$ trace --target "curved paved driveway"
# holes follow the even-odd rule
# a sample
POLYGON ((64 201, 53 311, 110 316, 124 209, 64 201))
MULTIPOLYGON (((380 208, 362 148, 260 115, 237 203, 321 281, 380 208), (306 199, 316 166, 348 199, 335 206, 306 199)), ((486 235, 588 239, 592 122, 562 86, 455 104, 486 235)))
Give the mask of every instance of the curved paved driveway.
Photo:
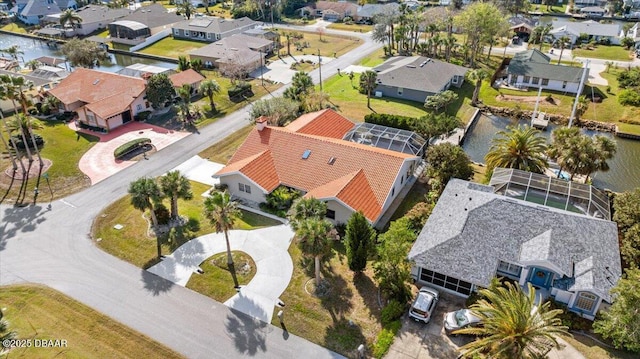
MULTIPOLYGON (((268 323, 271 321, 275 304, 282 293, 288 285, 293 272, 293 263, 287 250, 290 244, 294 234, 288 225, 281 225, 249 231, 245 230, 233 230, 229 232, 229 239, 231 250, 243 251, 252 257, 256 265, 256 273, 253 279, 247 285, 243 286, 240 292, 228 300, 224 304, 250 316, 268 323)), ((191 240, 181 246, 159 263, 147 270, 180 286, 186 286, 192 274, 198 269, 200 264, 212 255, 227 251, 223 233, 212 233, 191 240)))
MULTIPOLYGON (((340 357, 339 355, 296 336, 284 333, 278 328, 253 319, 206 297, 182 287, 103 252, 94 245, 89 236, 93 220, 104 207, 125 194, 129 183, 135 178, 143 176, 158 176, 179 165, 201 151, 248 124, 250 107, 247 106, 160 151, 151 156, 148 161, 141 161, 81 192, 53 203, 51 211, 41 204, 23 208, 0 205, 0 285, 30 282, 47 285, 105 314, 190 358, 244 358, 251 356, 266 358, 298 358, 303 355, 307 359, 340 357)), ((382 46, 365 39, 360 47, 324 66, 322 70, 326 77, 336 74, 336 68, 344 68, 382 46)), ((310 74, 316 83, 320 75, 315 71, 310 74)), ((280 96, 287 86, 274 92, 273 96, 280 96)))

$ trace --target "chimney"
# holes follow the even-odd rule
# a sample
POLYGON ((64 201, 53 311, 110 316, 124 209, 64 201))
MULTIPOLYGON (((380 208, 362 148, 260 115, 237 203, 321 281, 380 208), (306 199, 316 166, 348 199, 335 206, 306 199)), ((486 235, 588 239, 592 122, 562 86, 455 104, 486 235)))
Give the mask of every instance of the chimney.
POLYGON ((267 117, 265 116, 261 116, 255 120, 256 124, 256 128, 258 131, 262 131, 263 130, 267 123, 267 117))

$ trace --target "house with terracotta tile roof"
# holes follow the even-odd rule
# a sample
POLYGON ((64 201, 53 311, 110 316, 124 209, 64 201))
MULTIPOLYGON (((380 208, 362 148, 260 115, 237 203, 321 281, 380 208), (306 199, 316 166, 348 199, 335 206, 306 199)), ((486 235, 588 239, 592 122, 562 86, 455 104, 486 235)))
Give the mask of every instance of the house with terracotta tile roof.
POLYGON ((180 88, 184 85, 189 85, 191 88, 191 92, 192 96, 198 93, 199 87, 202 81, 206 78, 196 71, 192 69, 187 69, 187 70, 176 73, 169 76, 169 79, 172 83, 174 88, 180 88))
POLYGON ((352 122, 331 110, 324 110, 304 115, 285 127, 266 126, 266 118, 256 119, 256 127, 232 157, 226 166, 214 175, 221 183, 227 185, 231 194, 237 199, 250 205, 256 205, 264 201, 266 196, 281 185, 300 191, 307 197, 314 197, 327 203, 327 218, 335 223, 346 223, 354 211, 361 211, 373 226, 383 226, 381 219, 405 187, 413 183, 414 175, 421 162, 421 157, 341 139, 354 127, 352 122))
POLYGON ((65 111, 74 111, 78 113, 78 121, 81 127, 107 132, 128 122, 132 121, 138 113, 149 109, 150 105, 146 98, 146 81, 142 79, 116 74, 82 68, 78 68, 47 93, 57 98, 65 111))

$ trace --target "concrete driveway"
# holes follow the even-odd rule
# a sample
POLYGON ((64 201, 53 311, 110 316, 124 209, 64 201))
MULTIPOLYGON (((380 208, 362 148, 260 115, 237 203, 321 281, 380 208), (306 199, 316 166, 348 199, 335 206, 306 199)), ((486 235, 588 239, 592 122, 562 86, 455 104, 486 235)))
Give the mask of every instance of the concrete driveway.
MULTIPOLYGON (((312 55, 298 55, 294 56, 289 56, 275 57, 266 65, 253 71, 249 75, 250 77, 258 79, 262 77, 273 82, 287 84, 291 82, 292 78, 297 71, 291 69, 291 65, 297 62, 304 61, 310 61, 317 65, 318 61, 318 56, 312 55)), ((322 56, 321 57, 323 65, 332 61, 335 58, 322 56)))

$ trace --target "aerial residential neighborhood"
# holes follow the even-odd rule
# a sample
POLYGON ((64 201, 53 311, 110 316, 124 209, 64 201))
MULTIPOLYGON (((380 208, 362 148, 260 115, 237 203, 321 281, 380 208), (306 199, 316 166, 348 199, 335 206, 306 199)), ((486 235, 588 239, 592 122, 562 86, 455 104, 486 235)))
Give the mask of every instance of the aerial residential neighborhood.
POLYGON ((19 0, 0 4, 0 356, 32 358, 241 358, 534 359, 628 359, 640 356, 640 65, 639 2, 595 0, 511 2, 505 1, 246 1, 222 2, 174 0, 150 1, 19 0))

